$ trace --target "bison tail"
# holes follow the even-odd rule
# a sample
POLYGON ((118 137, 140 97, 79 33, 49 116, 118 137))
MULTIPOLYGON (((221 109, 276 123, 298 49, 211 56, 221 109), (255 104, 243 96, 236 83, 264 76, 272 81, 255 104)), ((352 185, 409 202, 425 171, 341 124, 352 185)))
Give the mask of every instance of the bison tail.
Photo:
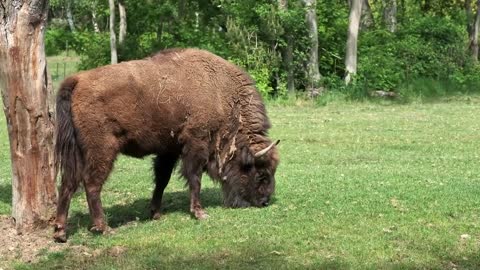
POLYGON ((77 83, 77 79, 70 77, 65 80, 61 85, 57 95, 56 106, 56 116, 57 120, 56 131, 55 160, 55 164, 60 167, 62 185, 67 185, 75 190, 81 180, 84 165, 83 156, 80 144, 79 144, 77 131, 73 121, 71 105, 73 92, 77 83))

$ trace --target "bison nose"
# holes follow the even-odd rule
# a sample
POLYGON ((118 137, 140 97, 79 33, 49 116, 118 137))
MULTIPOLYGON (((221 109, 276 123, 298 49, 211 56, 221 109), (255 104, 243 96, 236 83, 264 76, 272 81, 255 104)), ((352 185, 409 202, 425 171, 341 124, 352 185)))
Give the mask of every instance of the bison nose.
POLYGON ((265 207, 269 205, 269 198, 264 198, 260 200, 260 205, 263 207, 265 207))

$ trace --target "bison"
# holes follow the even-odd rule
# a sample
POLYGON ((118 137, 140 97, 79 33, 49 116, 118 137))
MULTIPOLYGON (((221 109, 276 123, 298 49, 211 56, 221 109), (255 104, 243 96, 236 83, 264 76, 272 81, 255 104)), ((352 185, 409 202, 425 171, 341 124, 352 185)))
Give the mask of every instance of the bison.
POLYGON ((267 116, 265 107, 253 81, 246 72, 216 55, 199 49, 170 49, 141 60, 130 61, 82 72, 69 77, 62 82, 56 99, 57 122, 55 155, 61 171, 61 180, 54 233, 55 241, 66 242, 66 224, 69 206, 73 194, 81 183, 84 187, 93 224, 92 231, 104 232, 108 227, 105 221, 100 195, 103 185, 111 171, 116 157, 121 153, 130 156, 140 158, 151 154, 155 155, 153 165, 154 169, 155 187, 151 201, 151 214, 154 219, 159 218, 163 192, 168 183, 177 160, 181 160, 181 174, 187 181, 190 192, 190 211, 198 219, 206 218, 207 214, 202 208, 199 197, 202 173, 206 172, 221 185, 225 207, 267 206, 275 187, 275 172, 280 159, 275 144, 266 135, 271 125, 267 116))

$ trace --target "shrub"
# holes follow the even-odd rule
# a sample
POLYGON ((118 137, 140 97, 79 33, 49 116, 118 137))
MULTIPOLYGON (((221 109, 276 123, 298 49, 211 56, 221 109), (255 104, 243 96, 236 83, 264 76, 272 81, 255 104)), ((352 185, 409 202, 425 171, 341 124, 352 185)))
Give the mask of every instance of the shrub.
POLYGON ((366 87, 361 92, 366 93, 373 90, 397 91, 405 95, 411 95, 415 92, 419 95, 445 95, 451 92, 466 90, 473 85, 479 86, 480 78, 466 50, 467 36, 464 27, 457 23, 452 22, 448 17, 435 17, 425 16, 407 23, 394 34, 383 30, 379 30, 363 33, 360 39, 357 85, 351 91, 359 91, 358 87, 366 87))

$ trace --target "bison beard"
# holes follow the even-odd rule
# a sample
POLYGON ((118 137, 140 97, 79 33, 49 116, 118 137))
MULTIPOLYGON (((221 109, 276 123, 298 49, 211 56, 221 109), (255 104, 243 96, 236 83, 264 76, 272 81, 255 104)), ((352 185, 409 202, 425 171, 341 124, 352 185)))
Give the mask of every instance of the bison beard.
POLYGON ((190 192, 190 211, 198 219, 208 217, 200 203, 201 176, 204 171, 221 184, 224 197, 224 204, 229 207, 267 206, 274 191, 275 183, 274 174, 279 161, 276 145, 268 139, 267 134, 270 125, 264 106, 252 80, 245 72, 221 58, 208 52, 195 49, 175 49, 161 52, 149 58, 107 66, 79 73, 68 78, 61 85, 57 98, 56 158, 61 170, 61 180, 54 238, 61 242, 66 242, 66 224, 69 206, 73 194, 82 182, 85 188, 90 214, 93 221, 92 231, 104 232, 107 228, 100 197, 102 186, 113 168, 113 164, 119 152, 136 158, 154 154, 155 187, 151 202, 152 218, 159 218, 163 193, 178 159, 182 159, 181 174, 186 178, 190 192))

